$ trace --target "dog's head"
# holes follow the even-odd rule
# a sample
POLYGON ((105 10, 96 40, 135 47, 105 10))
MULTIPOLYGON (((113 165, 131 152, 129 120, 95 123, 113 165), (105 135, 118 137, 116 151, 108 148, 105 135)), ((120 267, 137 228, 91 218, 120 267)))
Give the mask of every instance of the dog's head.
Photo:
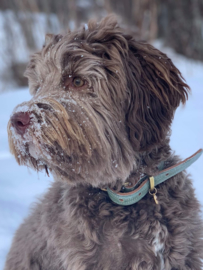
POLYGON ((74 184, 81 183, 89 183, 94 186, 100 186, 106 184, 113 183, 118 180, 124 181, 137 166, 136 161, 140 153, 149 152, 162 145, 166 139, 175 110, 181 102, 185 103, 189 87, 184 83, 180 73, 167 56, 150 45, 136 41, 122 29, 118 25, 116 20, 110 15, 98 23, 90 21, 87 28, 64 35, 47 35, 45 45, 41 51, 33 55, 25 73, 29 80, 29 87, 33 98, 29 101, 17 106, 8 125, 9 141, 11 150, 19 164, 25 164, 39 171, 43 168, 51 170, 56 177, 70 181, 74 184))

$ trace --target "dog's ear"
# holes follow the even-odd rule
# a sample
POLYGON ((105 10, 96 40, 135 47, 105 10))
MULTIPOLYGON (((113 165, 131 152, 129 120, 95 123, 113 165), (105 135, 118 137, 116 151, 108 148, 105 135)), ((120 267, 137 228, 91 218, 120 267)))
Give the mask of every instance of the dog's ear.
POLYGON ((47 47, 49 45, 53 45, 57 43, 58 41, 62 39, 62 35, 60 34, 56 35, 52 34, 46 34, 45 37, 45 41, 43 47, 47 47))
POLYGON ((132 37, 127 37, 129 48, 129 53, 127 59, 124 60, 129 94, 126 116, 126 119, 130 140, 135 150, 144 151, 148 151, 157 145, 162 144, 168 133, 173 117, 176 108, 179 106, 180 102, 185 103, 188 97, 189 86, 185 82, 179 71, 168 57, 152 46, 141 42, 135 42, 132 37))
POLYGON ((45 37, 45 41, 44 46, 47 46, 52 40, 54 36, 53 34, 46 34, 45 37))

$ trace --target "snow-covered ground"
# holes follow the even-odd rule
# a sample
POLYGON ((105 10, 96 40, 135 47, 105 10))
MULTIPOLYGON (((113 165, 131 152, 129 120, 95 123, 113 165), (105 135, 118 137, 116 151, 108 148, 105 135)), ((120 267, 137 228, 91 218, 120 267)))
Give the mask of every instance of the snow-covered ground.
MULTIPOLYGON (((29 170, 25 167, 19 167, 13 157, 9 154, 9 150, 7 140, 7 123, 14 106, 22 102, 29 99, 30 97, 27 89, 15 89, 15 91, 0 94, 0 218, 0 269, 2 269, 5 261, 5 257, 9 249, 15 231, 24 218, 28 213, 30 205, 40 196, 44 193, 52 180, 43 174, 38 174, 33 171, 29 170)), ((177 55, 170 49, 163 48, 160 42, 153 44, 167 52, 181 71, 186 79, 192 90, 192 95, 190 96, 185 108, 181 107, 177 110, 173 124, 172 129, 171 146, 183 159, 188 157, 198 150, 199 148, 203 147, 203 141, 202 137, 203 131, 203 64, 198 62, 189 60, 183 57, 177 55)), ((198 161, 193 164, 188 170, 193 176, 197 196, 203 205, 203 192, 202 194, 203 184, 202 176, 203 156, 198 161)))

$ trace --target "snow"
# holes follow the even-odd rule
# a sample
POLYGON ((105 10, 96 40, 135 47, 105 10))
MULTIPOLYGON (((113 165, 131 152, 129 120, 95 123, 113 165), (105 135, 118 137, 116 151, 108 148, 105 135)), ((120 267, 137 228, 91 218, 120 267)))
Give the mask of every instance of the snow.
MULTIPOLYGON (((28 215, 30 205, 40 196, 46 191, 52 180, 43 173, 37 173, 17 164, 14 158, 10 155, 7 139, 7 123, 14 107, 18 104, 31 98, 27 89, 15 89, 14 91, 0 94, 0 182, 0 268, 3 269, 6 255, 10 247, 13 236, 23 219, 28 215)), ((176 113, 172 128, 171 147, 179 155, 184 159, 191 155, 203 146, 203 142, 202 138, 203 128, 202 122, 203 116, 203 64, 199 62, 190 60, 176 54, 170 49, 164 48, 160 42, 156 42, 154 45, 167 53, 172 59, 175 64, 181 71, 186 79, 192 90, 192 95, 189 96, 189 99, 185 107, 179 107, 176 113)), ((203 203, 202 189, 203 185, 201 170, 203 162, 203 157, 202 157, 192 165, 188 170, 194 180, 194 185, 198 199, 203 203)))

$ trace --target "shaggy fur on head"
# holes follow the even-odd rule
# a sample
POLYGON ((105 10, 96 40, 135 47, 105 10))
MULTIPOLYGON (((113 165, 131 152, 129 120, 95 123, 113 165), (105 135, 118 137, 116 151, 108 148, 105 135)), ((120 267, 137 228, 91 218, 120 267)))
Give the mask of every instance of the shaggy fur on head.
POLYGON ((157 187, 159 204, 154 204, 153 197, 148 194, 136 204, 129 206, 120 206, 113 203, 101 188, 108 186, 119 191, 125 182, 136 183, 142 174, 155 175, 158 171, 157 166, 163 160, 165 169, 179 162, 179 158, 171 153, 169 143, 170 127, 176 108, 187 100, 189 88, 178 70, 167 56, 150 45, 136 40, 119 27, 114 17, 105 17, 100 23, 90 21, 87 29, 83 28, 65 35, 47 35, 46 42, 42 50, 32 56, 25 74, 28 78, 32 100, 16 106, 8 126, 10 148, 19 164, 31 167, 38 171, 44 169, 51 172, 56 180, 50 189, 33 210, 31 215, 26 219, 17 232, 7 259, 5 270, 150 270, 201 269, 203 255, 202 226, 200 218, 200 205, 195 197, 191 182, 185 171, 181 172, 157 187), (14 123, 16 117, 24 114, 30 119, 25 130, 19 133, 14 123))

